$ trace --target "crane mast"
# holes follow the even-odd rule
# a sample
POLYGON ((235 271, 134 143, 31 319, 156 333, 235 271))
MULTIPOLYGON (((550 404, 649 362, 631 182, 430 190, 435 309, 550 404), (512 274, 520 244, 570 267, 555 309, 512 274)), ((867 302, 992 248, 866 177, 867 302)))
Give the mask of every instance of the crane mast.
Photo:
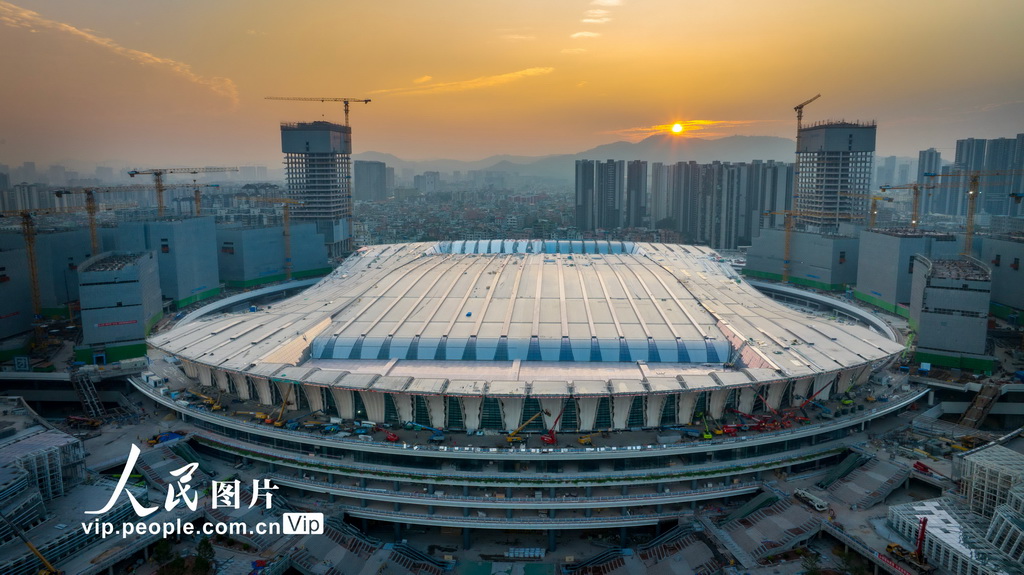
POLYGON ((286 282, 292 280, 292 272, 293 270, 292 259, 290 225, 290 205, 304 205, 306 202, 287 198, 268 198, 260 196, 248 196, 243 199, 260 202, 269 203, 279 203, 283 204, 283 240, 285 260, 284 265, 286 282))

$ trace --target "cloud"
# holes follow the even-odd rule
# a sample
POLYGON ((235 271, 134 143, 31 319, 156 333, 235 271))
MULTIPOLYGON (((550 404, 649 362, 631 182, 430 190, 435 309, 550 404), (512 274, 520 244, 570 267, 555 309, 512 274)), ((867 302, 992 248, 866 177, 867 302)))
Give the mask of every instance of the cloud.
POLYGON ((500 37, 503 39, 513 41, 531 41, 536 39, 536 36, 531 35, 517 34, 505 34, 500 37))
POLYGON ((417 95, 464 91, 492 87, 517 81, 525 78, 550 74, 555 70, 551 67, 533 67, 509 73, 480 77, 467 80, 430 84, 419 87, 387 89, 373 90, 370 94, 393 95, 417 95))
POLYGON ((600 6, 620 6, 624 3, 620 0, 592 0, 591 5, 600 6))
POLYGON ((701 132, 699 136, 722 136, 726 133, 713 128, 731 128, 753 124, 758 122, 745 120, 737 121, 703 120, 680 120, 680 121, 668 124, 628 128, 609 131, 604 133, 619 135, 628 138, 638 139, 660 133, 672 133, 672 127, 678 122, 684 129, 677 136, 684 137, 689 136, 696 132, 701 132))
POLYGON ((585 31, 581 32, 578 32, 571 35, 570 38, 574 39, 595 38, 600 36, 600 33, 585 31))
POLYGON ((561 53, 566 54, 579 54, 586 53, 588 49, 582 48, 566 48, 561 50, 561 53))
POLYGON ((607 23, 613 19, 610 16, 610 11, 602 9, 591 9, 585 11, 582 23, 599 24, 607 23))
POLYGON ((433 79, 432 76, 426 75, 421 77, 420 77, 413 80, 413 83, 419 84, 423 83, 428 82, 433 79))
POLYGON ((159 67, 167 69, 190 82, 208 88, 216 94, 229 99, 233 105, 237 105, 239 101, 237 88, 231 79, 219 77, 206 78, 195 73, 188 64, 122 46, 112 39, 96 35, 89 31, 80 29, 69 24, 47 19, 36 12, 22 8, 7 2, 0 1, 0 22, 10 27, 28 29, 33 32, 38 28, 47 29, 70 35, 107 50, 117 55, 142 65, 159 67))

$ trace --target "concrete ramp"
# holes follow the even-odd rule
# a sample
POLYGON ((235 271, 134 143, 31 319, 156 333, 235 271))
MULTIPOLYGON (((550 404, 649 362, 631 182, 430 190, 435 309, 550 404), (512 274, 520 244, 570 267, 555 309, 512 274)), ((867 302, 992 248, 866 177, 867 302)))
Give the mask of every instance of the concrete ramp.
POLYGON ((852 473, 843 480, 832 485, 828 490, 831 498, 844 503, 854 509, 867 509, 881 502, 907 479, 911 472, 910 468, 897 462, 874 459, 852 473))

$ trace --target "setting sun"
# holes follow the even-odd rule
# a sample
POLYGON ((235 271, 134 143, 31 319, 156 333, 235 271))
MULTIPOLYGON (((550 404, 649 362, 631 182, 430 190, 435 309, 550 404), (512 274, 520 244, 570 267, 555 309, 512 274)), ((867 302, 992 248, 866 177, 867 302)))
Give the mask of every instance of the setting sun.
POLYGON ((683 132, 683 128, 684 129, 682 125, 678 123, 672 125, 671 130, 672 132, 677 134, 683 132))

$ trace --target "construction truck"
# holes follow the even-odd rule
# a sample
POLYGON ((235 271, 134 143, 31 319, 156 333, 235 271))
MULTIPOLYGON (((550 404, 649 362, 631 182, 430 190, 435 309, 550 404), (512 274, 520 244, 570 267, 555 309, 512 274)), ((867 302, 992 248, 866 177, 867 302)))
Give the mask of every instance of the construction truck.
POLYGON ((585 435, 578 437, 577 442, 581 445, 592 445, 592 436, 588 434, 589 435, 585 435))

